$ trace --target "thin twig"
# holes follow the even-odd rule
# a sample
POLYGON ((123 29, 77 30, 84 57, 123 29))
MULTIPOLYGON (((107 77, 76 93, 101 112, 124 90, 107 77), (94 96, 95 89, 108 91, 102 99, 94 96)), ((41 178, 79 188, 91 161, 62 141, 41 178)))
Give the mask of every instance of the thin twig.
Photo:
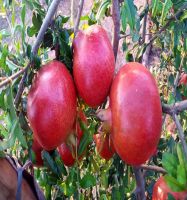
POLYGON ((22 74, 25 72, 26 68, 24 68, 20 70, 9 77, 0 83, 0 88, 1 88, 7 85, 8 84, 10 84, 13 80, 17 78, 22 74))
POLYGON ((120 39, 126 38, 130 36, 131 36, 131 34, 128 34, 120 36, 120 39))
POLYGON ((135 193, 137 200, 144 200, 146 199, 145 194, 145 183, 142 172, 141 173, 141 168, 139 167, 133 167, 134 175, 135 173, 136 184, 136 188, 135 193))
MULTIPOLYGON (((48 27, 51 22, 54 15, 60 2, 60 0, 53 0, 53 1, 50 6, 48 11, 42 24, 38 34, 35 42, 32 48, 31 53, 32 55, 36 55, 38 51, 38 49, 43 39, 45 33, 48 27)), ((15 99, 15 103, 16 107, 18 107, 22 93, 23 93, 25 80, 26 79, 28 70, 32 61, 26 66, 28 67, 25 67, 24 74, 20 82, 18 91, 15 99)))
POLYGON ((85 0, 80 0, 79 3, 77 17, 75 22, 74 31, 74 36, 76 36, 79 26, 81 14, 83 9, 84 1, 85 0))
POLYGON ((118 49, 120 37, 120 7, 119 0, 112 0, 112 17, 114 25, 114 29, 113 42, 113 48, 115 59, 116 61, 118 49))
MULTIPOLYGON (((143 25, 142 34, 142 38, 141 42, 142 44, 145 43, 145 39, 147 27, 148 11, 148 9, 144 9, 146 10, 144 17, 143 25)), ((146 6, 147 8, 147 5, 146 6)))
POLYGON ((186 159, 187 159, 187 145, 185 139, 184 133, 182 127, 178 118, 176 114, 172 115, 172 117, 175 123, 178 130, 178 135, 182 145, 183 149, 186 159))
POLYGON ((166 170, 161 167, 149 165, 143 165, 145 164, 139 166, 142 168, 142 169, 154 171, 159 172, 165 174, 167 173, 166 170))

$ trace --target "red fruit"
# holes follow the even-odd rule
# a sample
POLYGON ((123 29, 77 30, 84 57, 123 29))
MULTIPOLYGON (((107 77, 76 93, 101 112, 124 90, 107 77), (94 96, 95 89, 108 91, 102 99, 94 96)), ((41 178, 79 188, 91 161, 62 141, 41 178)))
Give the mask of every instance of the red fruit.
POLYGON ((138 63, 132 62, 133 63, 128 63, 122 67, 116 76, 113 82, 110 93, 110 102, 112 121, 112 130, 111 134, 116 152, 118 153, 122 160, 131 165, 139 165, 143 163, 147 160, 152 156, 158 143, 161 134, 162 120, 162 111, 160 99, 156 83, 153 77, 149 71, 142 65, 138 63))
POLYGON ((35 161, 37 161, 33 164, 36 165, 38 167, 39 167, 43 166, 43 162, 42 158, 41 153, 43 149, 40 145, 35 138, 33 140, 32 149, 35 154, 35 161))
POLYGON ((179 85, 187 85, 187 74, 183 74, 185 73, 181 74, 180 81, 179 80, 179 85))
POLYGON ((168 193, 169 193, 177 200, 183 200, 187 199, 187 191, 179 192, 173 192, 169 187, 164 179, 164 177, 160 177, 155 184, 153 190, 152 200, 167 200, 168 198, 168 193))
POLYGON ((72 155, 72 153, 69 147, 66 143, 62 143, 58 148, 58 151, 60 155, 62 160, 63 160, 64 165, 68 166, 69 167, 74 165, 75 159, 72 155))
MULTIPOLYGON (((180 86, 181 85, 186 86, 187 84, 187 74, 182 73, 180 79, 178 86, 179 85, 180 86)), ((186 96, 182 95, 182 100, 186 100, 186 96)))
POLYGON ((28 96, 28 100, 27 111, 29 121, 32 129, 37 140, 40 144, 45 150, 50 150, 54 149, 58 146, 65 141, 71 130, 76 116, 76 93, 73 81, 71 76, 64 64, 57 61, 52 61, 41 68, 38 73, 34 81, 28 96))
POLYGON ((73 42, 74 53, 73 58, 73 72, 74 78, 78 92, 80 96, 89 106, 94 107, 101 105, 107 97, 112 82, 115 66, 115 61, 112 47, 106 32, 101 26, 95 25, 91 25, 85 32, 79 31, 73 42))
MULTIPOLYGON (((58 148, 59 153, 61 156, 61 158, 66 166, 70 166, 69 167, 74 165, 75 159, 74 157, 76 153, 76 146, 72 145, 72 151, 66 143, 62 143, 58 148)), ((84 123, 87 124, 87 119, 83 111, 81 110, 80 109, 77 113, 77 120, 75 122, 74 130, 71 132, 75 132, 75 133, 77 137, 77 148, 79 148, 80 141, 83 135, 83 131, 81 129, 79 124, 79 120, 80 120, 84 123)), ((79 159, 80 161, 82 158, 82 156, 80 156, 79 159)), ((74 137, 74 136, 75 135, 71 136, 74 137)))
POLYGON ((100 156, 106 160, 109 160, 113 156, 115 152, 112 141, 109 134, 96 134, 92 137, 94 137, 94 140, 96 144, 97 153, 98 152, 100 156))

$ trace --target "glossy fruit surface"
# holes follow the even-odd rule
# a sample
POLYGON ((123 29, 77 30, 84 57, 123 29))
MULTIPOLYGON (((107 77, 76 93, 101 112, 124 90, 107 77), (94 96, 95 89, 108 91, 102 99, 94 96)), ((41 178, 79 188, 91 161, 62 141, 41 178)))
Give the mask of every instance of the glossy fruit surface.
POLYGON ((72 152, 70 148, 66 143, 62 143, 58 148, 58 151, 64 164, 65 165, 69 167, 74 165, 75 159, 72 154, 72 152))
POLYGON ((115 152, 112 141, 109 134, 102 134, 98 133, 100 134, 96 134, 92 137, 94 137, 94 140, 96 144, 96 147, 97 151, 101 157, 105 159, 105 160, 109 160, 113 156, 115 152))
POLYGON ((65 141, 73 126, 76 115, 76 93, 73 81, 71 76, 63 63, 56 61, 52 61, 47 64, 41 68, 35 78, 28 96, 27 111, 28 118, 32 129, 37 140, 40 144, 45 150, 50 150, 54 149, 58 146, 65 141))
POLYGON ((164 179, 164 177, 160 177, 155 184, 153 190, 152 200, 167 200, 168 198, 168 193, 169 193, 177 200, 186 200, 187 198, 187 191, 181 192, 173 192, 169 187, 164 179))
POLYGON ((34 166, 35 164, 38 168, 39 167, 43 166, 43 162, 41 154, 43 149, 40 145, 35 138, 33 140, 32 149, 35 154, 35 161, 34 166))
POLYGON ((143 163, 147 160, 152 156, 158 143, 161 134, 162 118, 162 112, 160 98, 155 80, 149 71, 142 65, 138 63, 132 62, 133 63, 128 63, 122 67, 114 79, 111 89, 110 94, 110 102, 112 121, 112 138, 114 145, 116 151, 123 161, 129 164, 134 165, 139 165, 143 163))
POLYGON ((74 40, 73 45, 74 52, 73 61, 73 73, 75 82, 78 92, 80 96, 89 106, 94 107, 98 106, 103 103, 107 96, 112 82, 114 71, 115 65, 115 61, 112 47, 106 32, 101 26, 93 25, 83 32, 79 31, 74 40))

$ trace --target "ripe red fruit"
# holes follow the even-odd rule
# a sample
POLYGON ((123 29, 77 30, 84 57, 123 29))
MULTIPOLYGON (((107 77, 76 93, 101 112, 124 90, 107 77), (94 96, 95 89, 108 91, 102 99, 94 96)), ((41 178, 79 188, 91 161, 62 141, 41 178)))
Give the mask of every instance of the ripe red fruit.
POLYGON ((98 106, 103 103, 107 96, 112 82, 115 66, 115 61, 112 47, 106 32, 101 26, 95 25, 91 25, 85 32, 79 31, 74 40, 73 45, 74 52, 73 59, 73 73, 75 82, 78 92, 80 96, 89 106, 94 107, 98 106))
POLYGON ((58 147, 58 151, 64 164, 65 165, 69 167, 73 166, 75 161, 75 159, 72 154, 70 147, 65 143, 63 143, 58 147))
MULTIPOLYGON (((62 143, 58 148, 59 153, 65 165, 69 167, 74 165, 75 161, 76 150, 76 146, 72 145, 72 150, 66 143, 62 143)), ((77 141, 77 148, 79 148, 79 146, 81 139, 83 135, 83 131, 81 129, 79 124, 79 120, 80 120, 84 123, 87 124, 87 119, 83 111, 82 110, 78 110, 77 115, 77 120, 76 118, 75 124, 73 128, 72 133, 76 133, 75 134, 77 138, 76 143, 77 141)), ((80 157, 79 155, 79 160, 83 159, 82 158, 82 154, 80 157)))
POLYGON ((164 179, 164 177, 160 177, 155 184, 153 190, 152 200, 167 200, 168 198, 168 193, 169 193, 177 200, 183 200, 187 199, 187 191, 179 192, 173 192, 169 187, 164 179))
POLYGON ((32 129, 37 140, 40 144, 45 150, 50 150, 54 149, 58 146, 65 141, 71 130, 76 116, 76 93, 73 81, 71 76, 64 64, 57 61, 52 61, 47 64, 40 69, 34 81, 28 96, 27 111, 29 121, 32 129))
POLYGON ((110 94, 110 102, 112 121, 112 133, 111 131, 112 138, 116 152, 118 153, 122 160, 131 165, 139 165, 143 163, 147 160, 152 156, 158 143, 160 137, 162 124, 162 112, 160 99, 156 83, 153 77, 149 71, 142 65, 138 63, 132 62, 133 63, 128 63, 122 67, 114 79, 111 89, 110 94))
POLYGON ((32 149, 35 154, 35 161, 34 165, 38 167, 39 167, 43 166, 43 162, 42 158, 41 153, 43 149, 40 145, 35 138, 33 140, 32 149))
POLYGON ((113 156, 115 152, 112 141, 109 134, 96 134, 92 137, 94 137, 94 140, 96 144, 97 153, 98 152, 100 156, 106 160, 109 160, 113 156))

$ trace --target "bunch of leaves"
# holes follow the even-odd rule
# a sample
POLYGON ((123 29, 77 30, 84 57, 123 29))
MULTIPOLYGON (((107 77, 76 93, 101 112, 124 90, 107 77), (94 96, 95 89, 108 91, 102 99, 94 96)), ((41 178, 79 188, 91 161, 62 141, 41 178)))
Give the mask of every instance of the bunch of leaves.
POLYGON ((163 166, 166 170, 168 174, 164 176, 167 183, 172 190, 173 191, 178 192, 183 191, 186 189, 187 185, 187 159, 184 154, 180 143, 177 144, 175 149, 174 152, 170 153, 169 152, 165 152, 162 157, 162 164, 163 166))

